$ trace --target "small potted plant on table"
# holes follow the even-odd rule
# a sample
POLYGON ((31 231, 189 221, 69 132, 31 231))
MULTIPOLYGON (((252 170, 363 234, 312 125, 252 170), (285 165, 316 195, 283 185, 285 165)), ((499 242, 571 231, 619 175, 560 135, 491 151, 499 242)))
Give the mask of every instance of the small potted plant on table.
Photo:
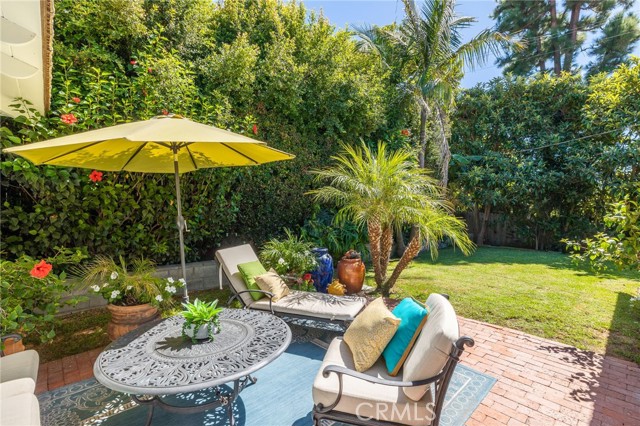
POLYGON ((214 335, 220 332, 219 314, 224 309, 217 307, 218 301, 217 299, 209 303, 201 301, 196 298, 193 303, 182 303, 185 310, 180 313, 185 319, 182 329, 182 333, 185 338, 190 338, 194 344, 198 340, 208 339, 214 341, 214 335))

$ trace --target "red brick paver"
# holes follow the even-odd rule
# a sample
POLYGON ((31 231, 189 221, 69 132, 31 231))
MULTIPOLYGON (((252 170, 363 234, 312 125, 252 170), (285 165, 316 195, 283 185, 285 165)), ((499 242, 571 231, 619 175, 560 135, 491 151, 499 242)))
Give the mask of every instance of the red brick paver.
POLYGON ((583 426, 607 426, 611 425, 640 426, 640 365, 608 356, 600 355, 510 329, 459 317, 462 333, 474 338, 476 345, 463 355, 462 363, 497 378, 497 382, 467 423, 467 426, 492 425, 530 425, 549 426, 560 425, 583 426))
MULTIPOLYGON (((582 426, 640 426, 640 365, 608 356, 603 356, 510 329, 460 317, 461 333, 474 338, 476 345, 463 354, 462 363, 497 378, 497 382, 465 425, 470 426, 489 426, 496 425, 519 426, 554 426, 559 425, 582 426)), ((82 380, 93 377, 93 363, 102 349, 97 349, 41 365, 36 392, 39 393, 82 380)))

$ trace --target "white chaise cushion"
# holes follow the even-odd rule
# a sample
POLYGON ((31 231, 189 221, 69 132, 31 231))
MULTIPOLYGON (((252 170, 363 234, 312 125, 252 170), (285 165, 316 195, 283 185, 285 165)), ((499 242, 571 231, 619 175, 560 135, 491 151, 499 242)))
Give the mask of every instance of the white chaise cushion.
POLYGON ((33 379, 34 382, 37 382, 38 371, 39 367, 39 354, 34 350, 28 350, 5 356, 0 358, 0 383, 27 377, 33 379))
MULTIPOLYGON (((428 378, 437 375, 445 365, 452 348, 459 336, 459 329, 456 314, 449 301, 443 296, 439 294, 431 294, 426 301, 429 313, 427 321, 406 360, 404 364, 402 377, 404 381, 414 381, 428 378)), ((415 401, 420 400, 428 389, 427 385, 419 387, 410 387, 404 388, 404 392, 407 396, 415 401)))
POLYGON ((36 383, 32 378, 28 377, 12 380, 0 383, 0 398, 4 399, 25 393, 35 393, 35 389, 36 383))
MULTIPOLYGON (((366 381, 348 376, 343 376, 343 389, 340 401, 334 410, 359 416, 363 419, 374 419, 411 425, 427 425, 431 423, 433 412, 433 404, 431 392, 427 392, 418 402, 408 399, 400 387, 372 384, 366 381)), ((321 367, 316 376, 313 386, 313 394, 314 404, 322 403, 325 407, 331 405, 337 398, 339 387, 338 377, 334 372, 325 378, 322 372, 327 365, 335 365, 344 367, 356 371, 350 350, 342 338, 338 337, 332 341, 325 356, 321 367)), ((374 366, 364 372, 364 374, 393 381, 401 381, 401 377, 393 377, 388 374, 383 360, 379 359, 374 366)))
MULTIPOLYGON (((217 259, 236 293, 247 290, 246 285, 238 268, 238 264, 246 263, 259 260, 250 244, 248 244, 238 246, 219 250, 215 253, 217 259)), ((239 295, 246 307, 250 306, 254 301, 249 292, 239 295)))
MULTIPOLYGON (((361 297, 351 296, 335 296, 323 293, 305 292, 301 291, 291 290, 289 294, 271 305, 275 313, 288 314, 294 314, 332 320, 347 321, 352 321, 359 312, 363 309, 366 304, 366 299, 361 297)), ((254 302, 249 306, 253 309, 269 311, 269 298, 264 298, 254 302)))

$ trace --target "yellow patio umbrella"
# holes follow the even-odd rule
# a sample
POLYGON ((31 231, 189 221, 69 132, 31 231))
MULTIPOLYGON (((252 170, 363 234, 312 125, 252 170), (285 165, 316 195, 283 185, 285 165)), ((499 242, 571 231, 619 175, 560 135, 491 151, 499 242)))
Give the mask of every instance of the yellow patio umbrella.
MULTIPOLYGON (((24 157, 37 165, 43 164, 94 169, 109 171, 125 171, 151 173, 175 173, 177 222, 179 232, 180 252, 183 277, 186 282, 186 272, 183 231, 187 228, 182 213, 180 186, 180 173, 206 168, 233 166, 252 166, 276 161, 294 159, 293 155, 269 147, 263 142, 225 130, 195 122, 178 115, 166 115, 144 121, 128 123, 39 142, 8 148, 3 151, 24 157)), ((184 285, 184 299, 188 302, 188 289, 184 285)))

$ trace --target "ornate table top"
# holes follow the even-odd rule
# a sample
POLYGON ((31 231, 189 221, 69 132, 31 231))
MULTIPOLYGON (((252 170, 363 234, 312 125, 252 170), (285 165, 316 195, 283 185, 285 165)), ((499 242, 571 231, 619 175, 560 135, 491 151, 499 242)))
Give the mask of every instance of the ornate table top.
POLYGON ((100 354, 94 365, 94 375, 99 382, 109 388, 126 393, 144 395, 163 395, 195 391, 223 384, 248 375, 265 366, 285 351, 291 340, 291 331, 283 320, 271 314, 251 310, 225 309, 220 315, 221 332, 216 335, 213 342, 206 341, 193 344, 181 335, 184 318, 180 316, 168 318, 137 337, 135 332, 117 341, 100 354))

